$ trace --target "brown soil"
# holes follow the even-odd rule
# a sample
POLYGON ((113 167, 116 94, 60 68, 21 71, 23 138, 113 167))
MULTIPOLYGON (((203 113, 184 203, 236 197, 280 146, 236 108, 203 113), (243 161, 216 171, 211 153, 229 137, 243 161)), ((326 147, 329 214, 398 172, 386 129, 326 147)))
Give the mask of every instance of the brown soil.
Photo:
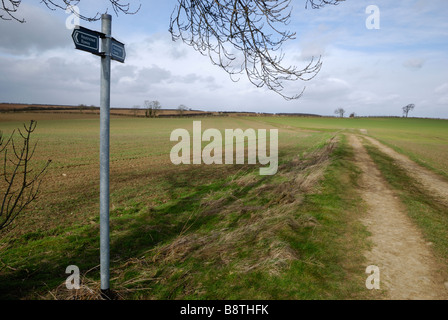
POLYGON ((448 299, 448 292, 444 286, 444 277, 441 273, 442 267, 435 259, 429 245, 424 239, 422 234, 407 215, 402 204, 383 178, 379 170, 366 151, 359 138, 350 134, 349 141, 355 152, 355 161, 362 171, 361 178, 363 200, 368 204, 368 210, 362 221, 371 233, 370 240, 373 244, 371 251, 366 252, 367 264, 379 267, 380 273, 380 289, 385 290, 385 299, 398 300, 407 299, 430 300, 448 299))

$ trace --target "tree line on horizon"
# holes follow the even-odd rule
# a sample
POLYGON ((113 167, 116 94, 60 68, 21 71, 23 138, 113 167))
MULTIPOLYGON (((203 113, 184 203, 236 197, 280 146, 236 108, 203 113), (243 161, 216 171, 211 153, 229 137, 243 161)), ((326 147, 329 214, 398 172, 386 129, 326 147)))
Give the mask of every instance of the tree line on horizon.
MULTIPOLYGON (((415 104, 409 104, 403 107, 402 106, 403 116, 403 117, 407 118, 410 111, 414 110, 415 106, 415 104)), ((346 111, 342 108, 337 108, 336 110, 335 108, 334 114, 335 114, 341 118, 343 118, 346 111)), ((348 118, 352 118, 356 117, 356 115, 353 111, 348 118)))

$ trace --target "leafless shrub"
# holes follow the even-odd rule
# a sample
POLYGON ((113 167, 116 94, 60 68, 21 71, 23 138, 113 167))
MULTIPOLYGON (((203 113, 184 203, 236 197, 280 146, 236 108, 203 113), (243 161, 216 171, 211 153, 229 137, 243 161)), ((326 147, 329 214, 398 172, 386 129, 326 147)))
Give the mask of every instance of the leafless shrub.
POLYGON ((6 141, 3 135, 0 131, 0 156, 2 153, 3 163, 2 170, 0 174, 2 181, 0 185, 2 191, 0 213, 0 231, 9 227, 16 217, 28 207, 30 203, 36 199, 38 195, 43 176, 51 161, 49 159, 41 170, 34 173, 30 163, 36 149, 37 143, 31 146, 31 135, 34 131, 37 123, 32 120, 28 126, 24 125, 24 130, 18 129, 20 137, 21 143, 14 140, 14 131, 6 141))

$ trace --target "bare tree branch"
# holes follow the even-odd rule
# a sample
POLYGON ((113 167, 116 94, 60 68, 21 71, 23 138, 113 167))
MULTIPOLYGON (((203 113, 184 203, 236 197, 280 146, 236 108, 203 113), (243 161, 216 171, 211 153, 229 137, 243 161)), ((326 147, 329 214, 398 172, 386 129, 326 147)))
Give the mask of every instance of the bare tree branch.
POLYGON ((0 19, 5 20, 13 20, 17 21, 21 23, 25 22, 25 20, 16 18, 15 15, 21 3, 21 0, 1 0, 0 15, 0 19))
POLYGON ((32 202, 37 198, 39 191, 42 178, 52 160, 49 160, 37 174, 31 175, 33 171, 30 167, 30 162, 36 149, 37 143, 32 146, 30 145, 31 135, 34 131, 37 123, 32 120, 29 125, 24 127, 24 131, 18 130, 22 142, 21 146, 17 146, 14 140, 14 131, 5 143, 3 135, 0 131, 0 154, 4 151, 3 162, 3 169, 0 174, 5 182, 1 184, 3 192, 1 200, 0 213, 0 230, 7 228, 20 213, 32 202), (12 149, 13 153, 10 157, 7 149, 12 149))
MULTIPOLYGON (((292 9, 291 0, 280 0, 276 1, 262 0, 179 0, 171 15, 169 31, 172 35, 173 40, 181 40, 202 54, 209 56, 213 64, 217 65, 226 71, 235 82, 233 76, 245 72, 251 83, 258 87, 266 86, 270 89, 278 93, 286 99, 297 99, 303 94, 303 90, 299 93, 290 96, 283 93, 283 82, 299 80, 308 81, 315 77, 322 67, 321 57, 313 57, 309 63, 302 69, 292 66, 284 67, 282 63, 284 56, 281 50, 282 45, 289 40, 295 39, 296 33, 281 29, 289 24, 292 9)), ((328 4, 336 4, 342 0, 323 1, 307 0, 306 5, 310 4, 312 8, 318 8, 328 4)))
MULTIPOLYGON (((73 6, 77 6, 81 0, 41 0, 49 9, 54 10, 56 9, 69 10, 78 17, 83 20, 91 22, 92 21, 98 21, 101 17, 101 13, 97 12, 94 16, 89 17, 81 14, 72 9, 73 6)), ((141 3, 136 10, 131 10, 131 6, 129 2, 124 3, 120 0, 109 0, 111 6, 116 15, 120 13, 129 14, 135 14, 141 9, 141 3)))
MULTIPOLYGON (((81 0, 40 0, 47 8, 54 11, 58 9, 65 10, 69 10, 75 15, 81 19, 87 21, 95 21, 101 19, 101 13, 99 12, 92 16, 86 16, 79 13, 72 8, 80 4, 81 0)), ((0 11, 0 19, 7 20, 14 20, 22 23, 26 20, 17 18, 16 14, 22 1, 20 0, 1 0, 0 11)), ((130 14, 134 14, 138 12, 141 7, 141 3, 135 10, 131 8, 130 2, 124 2, 121 0, 109 0, 110 5, 117 16, 119 13, 130 14)))
POLYGON ((305 7, 308 8, 308 3, 312 9, 318 9, 326 5, 337 5, 341 2, 346 0, 307 0, 306 5, 305 7))

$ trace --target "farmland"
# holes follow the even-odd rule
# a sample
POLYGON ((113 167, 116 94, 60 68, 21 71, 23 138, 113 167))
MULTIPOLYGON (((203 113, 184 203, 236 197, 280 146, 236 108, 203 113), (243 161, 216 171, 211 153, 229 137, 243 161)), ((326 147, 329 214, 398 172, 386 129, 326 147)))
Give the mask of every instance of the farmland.
MULTIPOLYGON (((202 128, 279 129, 279 171, 273 176, 258 176, 258 165, 173 165, 168 154, 175 143, 170 141, 170 133, 177 128, 192 129, 192 118, 143 118, 116 116, 111 118, 111 285, 123 299, 355 299, 380 298, 386 293, 366 290, 364 285, 366 261, 364 252, 372 246, 368 230, 361 220, 367 210, 359 190, 360 170, 354 161, 353 151, 346 136, 352 134, 368 134, 442 177, 448 177, 448 128, 446 120, 383 118, 361 118, 351 119, 284 117, 206 117, 193 119, 202 122, 202 128)), ((10 299, 38 299, 69 298, 71 293, 64 289, 65 269, 68 265, 77 265, 83 275, 83 283, 93 289, 99 287, 99 163, 99 119, 95 114, 37 113, 0 113, 0 128, 6 136, 31 118, 39 121, 33 138, 39 142, 32 164, 39 169, 51 158, 51 164, 43 182, 39 199, 15 221, 15 227, 0 237, 0 297, 10 299)), ((430 203, 423 203, 426 193, 420 189, 417 201, 426 215, 424 220, 416 222, 435 245, 434 254, 444 265, 448 259, 447 244, 444 235, 448 226, 445 205, 432 207, 430 203)), ((393 187, 399 191, 407 208, 415 207, 412 192, 406 186, 394 184, 397 170, 390 170, 394 163, 371 146, 368 150, 393 187)), ((404 173, 397 179, 404 181, 404 173)), ((421 216, 414 212, 415 219, 421 216)))
POLYGON ((367 130, 368 134, 376 138, 397 150, 409 156, 415 161, 430 168, 447 177, 448 177, 448 129, 446 120, 438 119, 415 119, 393 118, 363 118, 351 119, 311 118, 304 120, 300 118, 265 118, 265 121, 272 124, 276 123, 293 127, 332 131, 337 130, 345 130, 350 131, 367 130))

